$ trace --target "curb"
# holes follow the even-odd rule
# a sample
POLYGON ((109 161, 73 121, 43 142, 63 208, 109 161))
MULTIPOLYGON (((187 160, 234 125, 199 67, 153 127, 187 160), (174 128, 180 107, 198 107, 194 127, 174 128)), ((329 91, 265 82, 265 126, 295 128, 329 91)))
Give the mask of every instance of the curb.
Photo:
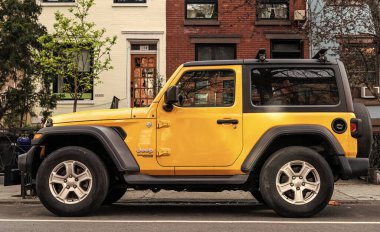
POLYGON ((5 200, 0 200, 0 205, 3 204, 27 204, 34 205, 41 204, 41 202, 37 199, 17 199, 13 200, 3 199, 5 200))

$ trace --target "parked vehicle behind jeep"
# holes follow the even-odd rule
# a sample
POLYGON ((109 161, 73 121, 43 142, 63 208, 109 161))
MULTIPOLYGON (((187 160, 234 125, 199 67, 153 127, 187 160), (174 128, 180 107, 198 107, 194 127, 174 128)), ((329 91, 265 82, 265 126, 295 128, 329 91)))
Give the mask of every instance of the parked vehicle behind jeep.
POLYGON ((89 214, 101 205, 114 203, 122 197, 128 188, 143 190, 209 191, 240 190, 251 192, 256 199, 266 204, 281 216, 290 217, 310 217, 324 209, 333 195, 334 180, 348 179, 367 174, 371 139, 371 127, 368 113, 363 105, 353 104, 345 70, 341 61, 327 61, 323 59, 297 60, 267 60, 262 55, 259 59, 245 60, 191 62, 180 66, 148 108, 141 108, 89 111, 56 116, 48 120, 47 125, 35 135, 32 150, 19 157, 19 169, 30 174, 35 181, 37 193, 43 205, 53 213, 63 216, 76 216, 89 214))

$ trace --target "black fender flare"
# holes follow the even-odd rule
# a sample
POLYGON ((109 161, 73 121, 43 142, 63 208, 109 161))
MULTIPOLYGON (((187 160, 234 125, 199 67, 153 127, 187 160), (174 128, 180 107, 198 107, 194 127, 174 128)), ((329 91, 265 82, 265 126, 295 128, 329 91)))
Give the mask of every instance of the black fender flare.
POLYGON ((127 171, 132 172, 139 172, 140 170, 139 166, 136 161, 131 151, 118 132, 114 129, 110 127, 96 126, 61 126, 57 127, 47 127, 42 129, 37 133, 42 134, 41 138, 32 140, 32 145, 37 146, 41 144, 48 138, 59 135, 85 135, 93 137, 99 141, 107 152, 118 170, 118 171, 125 172, 127 171))
POLYGON ((331 132, 326 128, 322 126, 316 125, 293 125, 289 126, 280 126, 274 127, 265 132, 264 134, 253 147, 244 161, 242 165, 241 170, 246 173, 252 171, 257 164, 260 159, 264 154, 266 150, 271 144, 277 138, 284 135, 300 135, 304 134, 313 135, 317 135, 323 137, 327 141, 328 141, 333 148, 336 156, 344 156, 345 152, 340 144, 331 132))

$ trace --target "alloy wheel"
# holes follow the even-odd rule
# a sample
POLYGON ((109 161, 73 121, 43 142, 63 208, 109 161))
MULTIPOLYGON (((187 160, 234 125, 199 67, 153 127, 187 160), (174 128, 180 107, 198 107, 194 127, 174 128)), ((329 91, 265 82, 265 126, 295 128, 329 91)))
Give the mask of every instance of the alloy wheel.
POLYGON ((287 163, 281 167, 277 174, 276 181, 276 187, 278 192, 283 199, 292 204, 298 205, 302 205, 306 204, 310 202, 317 196, 320 189, 320 176, 316 169, 310 163, 303 161, 298 160, 287 163))
POLYGON ((86 198, 90 192, 92 187, 92 176, 90 171, 83 163, 76 161, 72 160, 68 160, 60 163, 57 165, 55 167, 52 171, 49 178, 49 184, 50 190, 53 196, 59 201, 66 204, 75 204, 80 202, 86 198))

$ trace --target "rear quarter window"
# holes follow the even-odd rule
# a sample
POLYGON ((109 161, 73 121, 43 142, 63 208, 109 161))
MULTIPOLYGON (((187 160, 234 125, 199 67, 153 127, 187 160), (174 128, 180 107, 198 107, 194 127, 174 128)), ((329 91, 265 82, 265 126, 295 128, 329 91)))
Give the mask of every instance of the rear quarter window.
POLYGON ((251 100, 254 106, 303 106, 339 105, 339 93, 334 70, 327 68, 256 68, 251 70, 251 100))

